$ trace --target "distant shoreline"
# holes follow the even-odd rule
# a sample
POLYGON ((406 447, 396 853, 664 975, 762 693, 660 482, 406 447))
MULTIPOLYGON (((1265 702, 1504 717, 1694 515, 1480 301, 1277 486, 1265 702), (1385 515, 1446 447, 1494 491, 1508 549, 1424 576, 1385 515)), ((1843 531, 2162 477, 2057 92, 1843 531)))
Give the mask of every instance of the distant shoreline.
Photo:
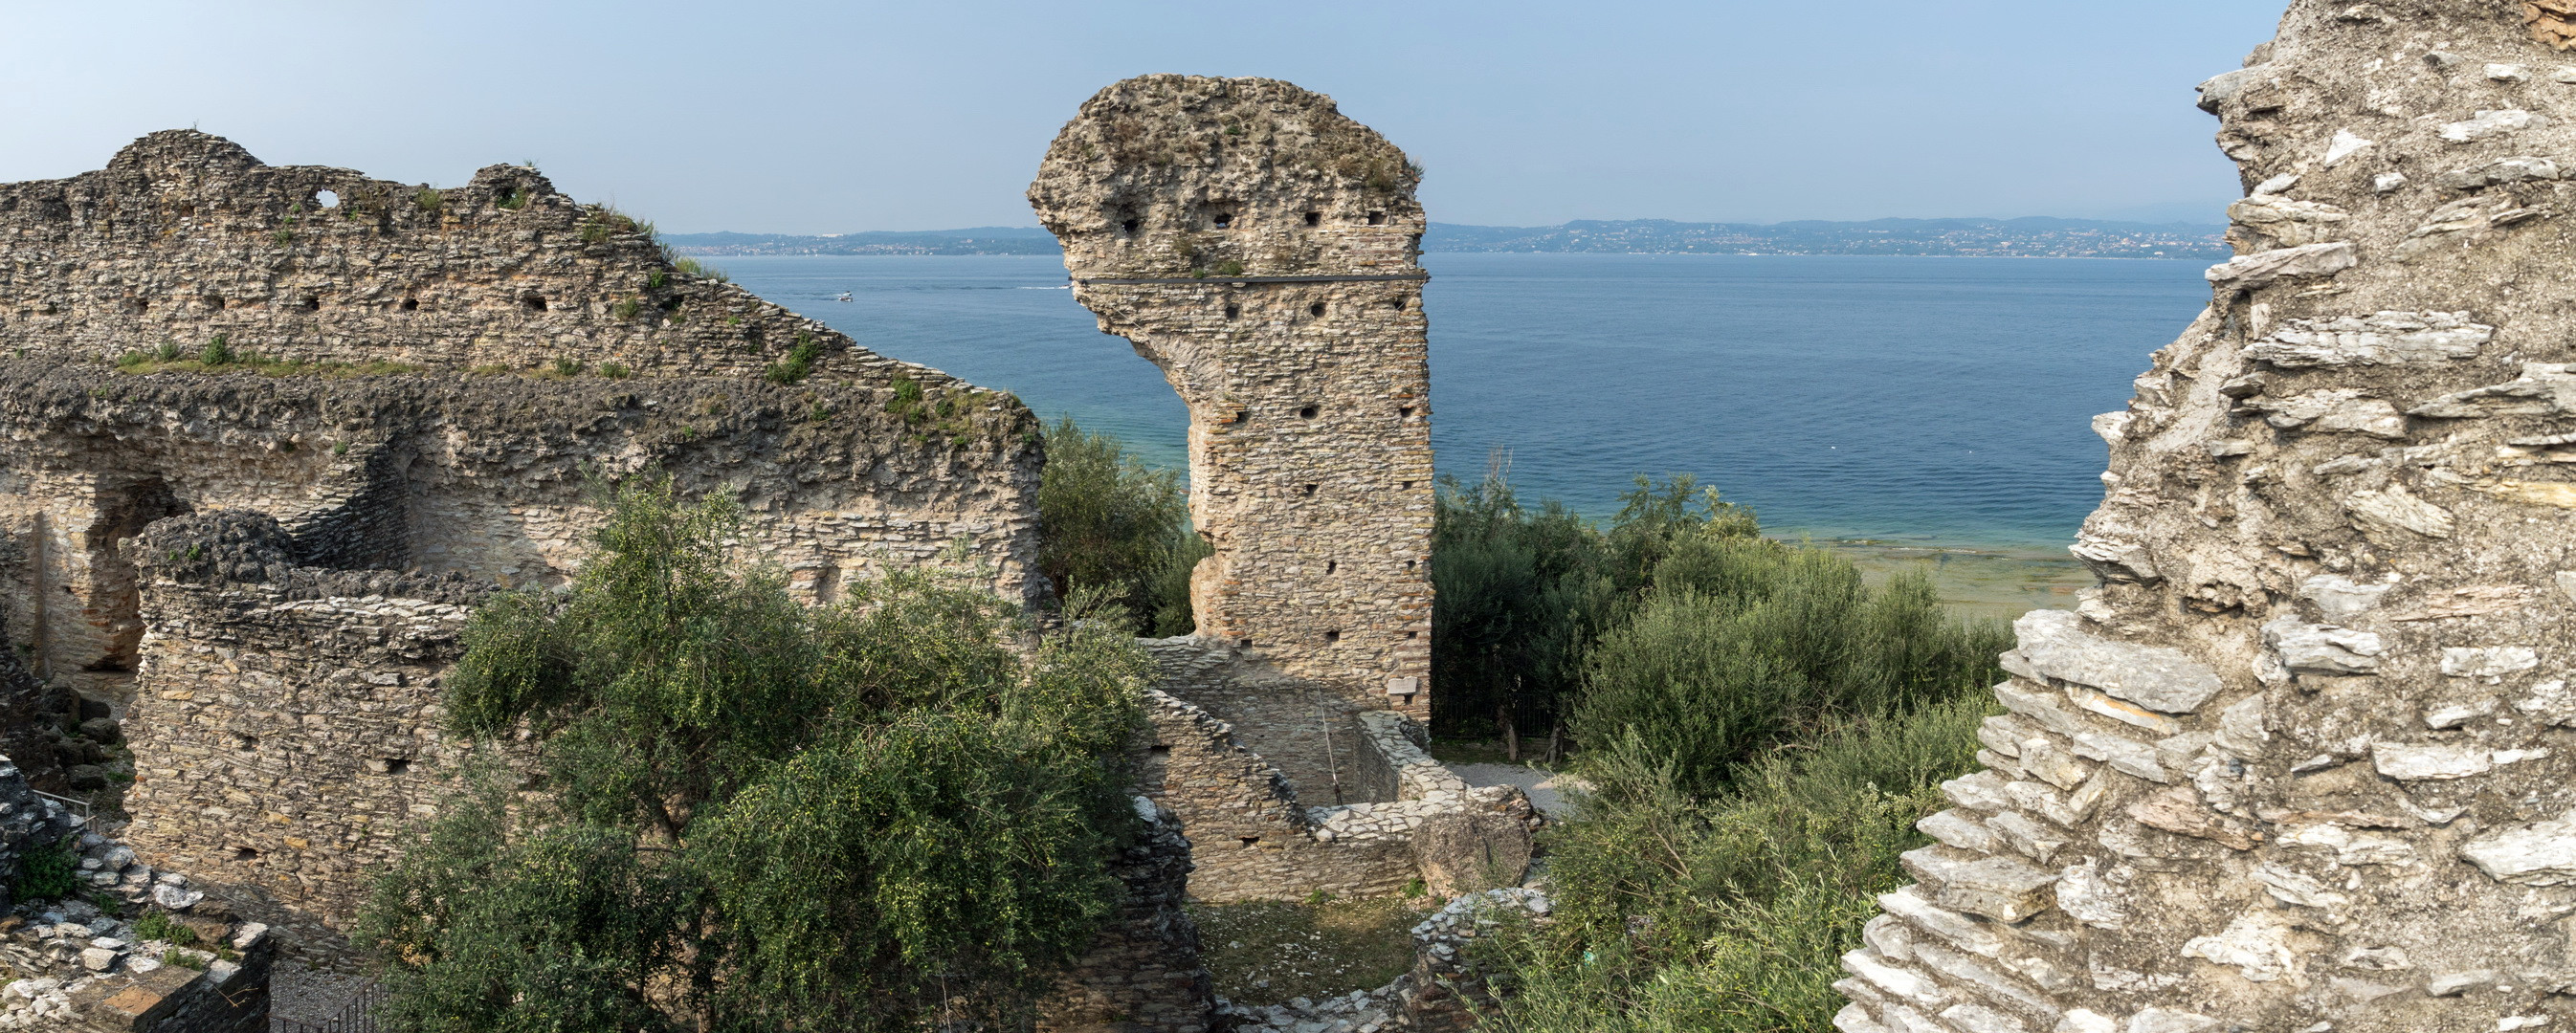
MULTIPOLYGON (((1422 239, 1425 253, 1500 253, 1664 255, 1948 257, 2224 260, 2234 255, 2219 225, 2161 224, 2032 217, 2019 219, 1886 219, 1861 222, 1798 222, 1771 224, 1684 223, 1667 220, 1577 221, 1551 227, 1497 227, 1434 223, 1422 239)), ((1053 236, 1036 227, 979 227, 959 230, 808 235, 724 233, 663 235, 675 252, 698 257, 812 256, 1059 255, 1053 236)))

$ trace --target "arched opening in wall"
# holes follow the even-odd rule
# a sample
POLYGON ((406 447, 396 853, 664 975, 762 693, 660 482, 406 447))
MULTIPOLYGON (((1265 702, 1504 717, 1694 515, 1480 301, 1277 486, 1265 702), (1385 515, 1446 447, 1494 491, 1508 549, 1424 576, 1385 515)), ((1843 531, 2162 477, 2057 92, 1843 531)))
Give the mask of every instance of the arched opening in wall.
POLYGON ((340 200, 335 191, 327 190, 321 190, 316 193, 314 198, 317 206, 325 209, 338 207, 340 200))
POLYGON ((100 492, 95 503, 96 518, 87 531, 86 579, 75 572, 65 580, 79 604, 74 627, 58 618, 48 637, 50 668, 58 672, 80 671, 75 690, 113 696, 124 688, 136 666, 144 628, 139 613, 139 578, 130 554, 131 541, 151 522, 191 512, 160 478, 145 478, 100 492))
POLYGON ((1214 228, 1222 230, 1231 228, 1234 216, 1232 212, 1221 212, 1214 213, 1212 220, 1214 228))

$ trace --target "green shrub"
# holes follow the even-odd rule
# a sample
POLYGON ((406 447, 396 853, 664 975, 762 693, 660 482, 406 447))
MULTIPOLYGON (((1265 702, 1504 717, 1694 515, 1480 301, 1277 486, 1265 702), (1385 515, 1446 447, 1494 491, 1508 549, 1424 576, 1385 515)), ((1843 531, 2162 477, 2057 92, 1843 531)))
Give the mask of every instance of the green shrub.
POLYGON ((20 899, 45 900, 60 899, 70 896, 77 887, 80 857, 73 842, 68 838, 58 841, 50 847, 37 849, 23 856, 17 889, 20 899))
POLYGON ((226 335, 216 334, 201 351, 199 362, 208 367, 220 367, 234 362, 239 356, 229 345, 226 335))
POLYGON ((1773 750, 1741 769, 1735 787, 1703 801, 1683 789, 1674 764, 1632 738, 1605 748, 1588 765, 1598 791, 1578 797, 1578 817, 1548 833, 1555 923, 1521 928, 1479 943, 1478 959, 1502 971, 1509 991, 1492 1023, 1498 1030, 1555 1033, 1802 1033, 1826 1029, 1845 999, 1832 990, 1840 955, 1858 945, 1860 926, 1878 911, 1874 897, 1905 882, 1897 855, 1927 842, 1912 823, 1945 806, 1936 783, 1974 769, 1975 729, 1993 707, 1972 693, 1897 717, 1844 723, 1796 747, 1773 750))
POLYGON ((610 379, 622 379, 632 375, 632 371, 623 364, 611 362, 602 364, 599 368, 600 375, 610 379))
POLYGON ((808 377, 821 354, 820 344, 809 334, 800 332, 785 361, 770 364, 764 372, 769 383, 784 385, 799 383, 808 377))
POLYGON ((199 936, 195 929, 173 920, 167 912, 154 910, 138 918, 133 924, 133 932, 136 939, 162 941, 178 947, 193 947, 199 942, 199 936))
POLYGON ((404 860, 376 881, 358 936, 384 960, 389 997, 375 1014, 389 1029, 913 1029, 954 996, 983 1023, 1030 1003, 1120 899, 1110 866, 1137 828, 1123 762, 1150 662, 1121 633, 1076 620, 1023 653, 1014 643, 1030 629, 987 590, 913 571, 859 584, 842 604, 808 608, 789 596, 779 571, 731 569, 740 516, 724 499, 683 507, 666 479, 620 491, 570 592, 505 594, 475 611, 443 699, 454 735, 487 745, 404 860), (538 740, 534 776, 524 783, 488 744, 525 733, 538 740))
POLYGON ((1148 468, 1111 435, 1086 432, 1067 416, 1044 431, 1047 460, 1039 491, 1040 533, 1039 571, 1049 578, 1059 598, 1092 595, 1121 607, 1140 633, 1155 636, 1188 634, 1194 625, 1188 598, 1189 571, 1213 550, 1189 527, 1186 489, 1179 471, 1148 468))

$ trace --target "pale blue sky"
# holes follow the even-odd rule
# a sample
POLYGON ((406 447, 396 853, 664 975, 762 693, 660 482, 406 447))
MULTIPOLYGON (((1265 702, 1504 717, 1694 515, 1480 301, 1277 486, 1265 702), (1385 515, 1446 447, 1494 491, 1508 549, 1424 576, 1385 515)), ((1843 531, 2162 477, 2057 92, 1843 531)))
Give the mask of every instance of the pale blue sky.
POLYGON ((0 181, 56 177, 100 167, 117 147, 150 130, 193 125, 237 140, 268 162, 341 165, 408 182, 458 183, 484 163, 534 159, 568 192, 615 202, 674 231, 828 232, 1034 224, 1021 195, 1047 142, 1084 97, 1118 77, 1156 71, 1281 77, 1328 94, 1428 167, 1424 198, 1436 221, 1536 226, 1582 217, 1757 221, 1970 215, 2157 216, 2215 223, 2238 187, 2191 90, 2270 35, 2283 0, 2162 0, 2144 5, 2052 0, 1845 0, 1841 2, 1349 2, 625 3, 0 2, 0 181))

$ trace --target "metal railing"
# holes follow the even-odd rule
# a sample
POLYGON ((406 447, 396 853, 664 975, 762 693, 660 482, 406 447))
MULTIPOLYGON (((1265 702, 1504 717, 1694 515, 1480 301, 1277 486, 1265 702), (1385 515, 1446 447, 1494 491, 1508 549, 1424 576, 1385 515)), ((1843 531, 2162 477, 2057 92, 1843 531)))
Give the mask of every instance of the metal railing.
POLYGON ((95 822, 95 806, 87 800, 53 794, 37 790, 30 790, 38 797, 60 803, 83 818, 85 825, 95 822))
POLYGON ((272 1014, 269 1033, 377 1033, 378 1027, 371 1013, 382 996, 377 984, 370 982, 361 985, 336 1013, 319 1023, 315 1023, 278 1017, 272 1014))

